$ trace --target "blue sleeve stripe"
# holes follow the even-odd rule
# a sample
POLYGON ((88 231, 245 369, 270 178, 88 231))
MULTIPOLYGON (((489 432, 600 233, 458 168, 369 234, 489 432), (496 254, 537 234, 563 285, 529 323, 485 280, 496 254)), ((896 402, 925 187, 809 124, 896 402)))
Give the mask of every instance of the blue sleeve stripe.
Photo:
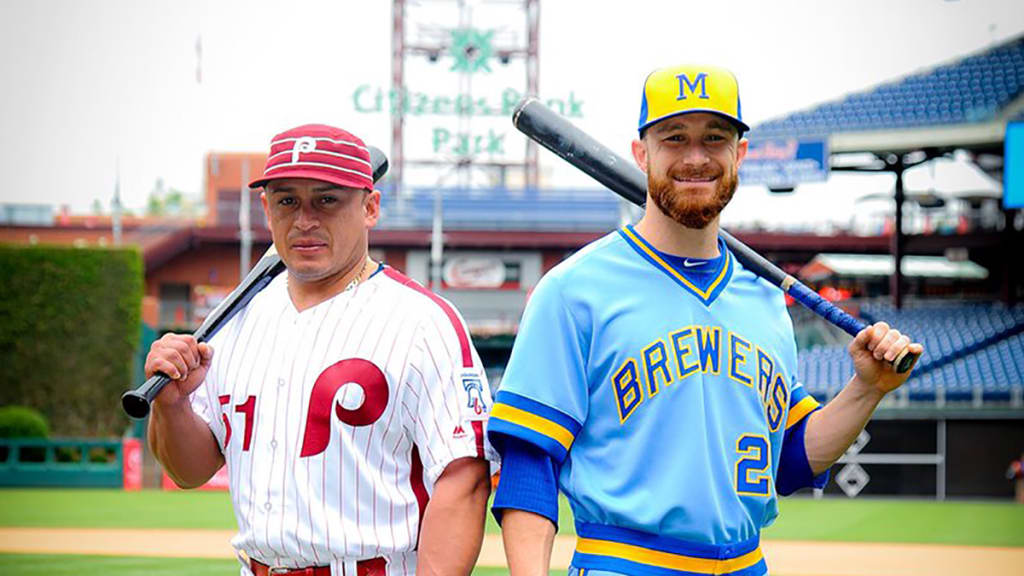
POLYGON ((775 483, 776 491, 779 495, 787 496, 802 488, 808 487, 819 488, 824 488, 829 478, 828 470, 815 477, 808 461, 805 448, 805 434, 807 418, 803 418, 785 431, 775 483))
POLYGON ((563 428, 569 432, 572 437, 576 437, 582 425, 570 416, 556 409, 521 395, 505 390, 500 390, 494 400, 496 404, 504 404, 535 415, 563 428))
POLYGON ((492 512, 500 524, 504 509, 524 510, 548 518, 557 527, 558 521, 557 484, 555 467, 549 455, 539 448, 516 439, 509 439, 502 454, 502 472, 492 506, 492 512))
POLYGON ((495 405, 488 422, 488 436, 494 446, 499 447, 504 444, 496 436, 503 435, 520 439, 534 445, 543 450, 557 462, 563 461, 567 455, 568 447, 552 437, 520 424, 495 416, 495 411, 500 412, 499 405, 495 405))

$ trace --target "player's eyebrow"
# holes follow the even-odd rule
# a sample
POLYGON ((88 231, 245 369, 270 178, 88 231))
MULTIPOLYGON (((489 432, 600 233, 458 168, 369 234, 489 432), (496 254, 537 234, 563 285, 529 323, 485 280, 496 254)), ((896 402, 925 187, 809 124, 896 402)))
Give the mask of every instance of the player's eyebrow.
POLYGON ((653 126, 648 129, 651 133, 658 134, 676 130, 686 130, 688 126, 684 123, 673 119, 668 119, 653 126))
POLYGON ((335 191, 343 191, 347 189, 340 186, 329 184, 321 186, 317 186, 311 190, 316 193, 321 193, 335 191))
MULTIPOLYGON (((326 184, 312 188, 312 192, 317 193, 321 193, 335 191, 342 191, 346 189, 343 187, 331 184, 326 184)), ((297 189, 295 186, 288 184, 281 184, 279 185, 275 185, 268 190, 271 194, 279 192, 285 193, 288 192, 293 192, 297 189)))
POLYGON ((738 134, 739 132, 732 123, 721 119, 708 120, 708 124, 705 129, 710 130, 721 130, 724 132, 728 132, 731 134, 738 134))
POLYGON ((717 119, 713 119, 708 121, 706 127, 710 129, 716 129, 728 131, 732 131, 736 129, 729 123, 723 120, 717 119))

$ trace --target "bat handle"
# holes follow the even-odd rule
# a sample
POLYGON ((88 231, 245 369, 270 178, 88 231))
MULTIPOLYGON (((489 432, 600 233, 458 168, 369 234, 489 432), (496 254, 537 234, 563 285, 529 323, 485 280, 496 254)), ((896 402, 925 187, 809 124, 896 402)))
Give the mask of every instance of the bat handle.
POLYGON ((137 388, 124 393, 121 398, 123 410, 131 417, 137 419, 145 418, 149 414, 152 401, 171 380, 169 377, 161 373, 157 373, 137 388))
MULTIPOLYGON (((850 315, 834 304, 826 300, 803 284, 788 275, 781 285, 789 294, 813 311, 827 320, 845 331, 852 336, 856 336, 859 332, 867 326, 864 322, 850 315)), ((913 354, 907 347, 891 363, 897 373, 906 373, 912 369, 921 354, 913 354)))

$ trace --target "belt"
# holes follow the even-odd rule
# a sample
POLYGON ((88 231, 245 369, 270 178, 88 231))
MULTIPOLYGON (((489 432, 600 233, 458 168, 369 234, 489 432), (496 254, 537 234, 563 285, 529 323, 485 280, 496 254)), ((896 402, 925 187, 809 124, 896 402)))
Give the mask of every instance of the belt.
MULTIPOLYGON (((331 566, 321 566, 301 568, 289 568, 277 566, 271 567, 254 559, 250 559, 250 568, 255 576, 332 576, 331 566)), ((358 561, 356 565, 357 569, 357 576, 386 576, 386 562, 384 558, 379 557, 371 559, 358 561)))

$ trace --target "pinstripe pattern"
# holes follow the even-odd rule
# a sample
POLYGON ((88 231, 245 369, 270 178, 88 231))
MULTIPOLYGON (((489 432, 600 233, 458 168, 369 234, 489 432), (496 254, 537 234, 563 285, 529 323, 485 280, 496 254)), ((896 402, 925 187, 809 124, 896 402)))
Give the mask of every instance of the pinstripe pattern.
POLYGON ((457 458, 478 456, 484 417, 464 408, 468 397, 461 380, 467 369, 485 379, 478 355, 468 343, 462 318, 398 274, 378 274, 354 288, 299 313, 287 295, 287 275, 279 276, 213 339, 214 359, 206 381, 192 397, 193 409, 208 423, 225 455, 239 532, 231 542, 238 549, 267 564, 297 567, 331 564, 340 575, 351 560, 381 556, 389 558, 388 574, 413 574, 421 510, 410 474, 414 449, 418 448, 423 467, 422 482, 428 493, 447 464, 457 458), (357 384, 321 378, 326 370, 354 357, 382 373, 384 390, 362 381, 357 384), (321 420, 308 420, 316 386, 328 386, 333 391, 328 430, 315 428, 321 420), (250 451, 243 450, 246 414, 235 410, 250 396, 256 396, 250 451), (369 424, 351 425, 342 419, 374 408, 386 395, 381 414, 369 424), (326 447, 320 453, 302 452, 310 434, 326 434, 326 447), (232 431, 226 448, 227 429, 221 416, 226 416, 232 431), (230 401, 221 407, 217 397, 227 395, 230 401))

